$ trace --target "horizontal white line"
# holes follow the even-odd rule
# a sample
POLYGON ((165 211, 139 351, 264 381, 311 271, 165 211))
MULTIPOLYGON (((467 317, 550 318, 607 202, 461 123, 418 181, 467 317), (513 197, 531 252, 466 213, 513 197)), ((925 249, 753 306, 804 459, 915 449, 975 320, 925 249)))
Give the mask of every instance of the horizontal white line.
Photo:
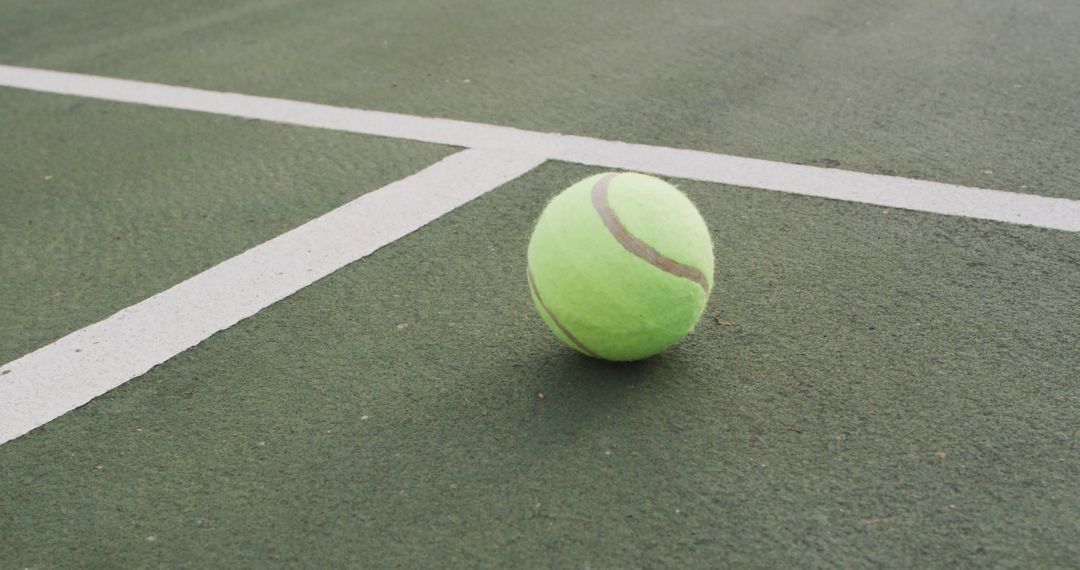
POLYGON ((792 164, 695 151, 529 131, 493 125, 346 108, 279 99, 69 73, 0 65, 0 85, 30 90, 202 112, 320 128, 474 148, 512 149, 563 161, 812 196, 1069 231, 1080 231, 1080 201, 953 185, 895 177, 792 164))
POLYGON ((536 132, 468 122, 387 113, 133 81, 0 65, 0 86, 154 106, 473 148, 452 156, 412 176, 380 189, 223 263, 176 286, 4 366, 0 381, 0 443, 6 442, 85 403, 337 269, 397 239, 462 204, 526 172, 549 159, 712 182, 1071 231, 1080 231, 1080 202, 900 178, 790 164, 695 151, 536 132))
POLYGON ((251 249, 173 287, 1 367, 6 373, 0 376, 0 444, 17 437, 138 376, 192 346, 340 268, 413 231, 457 207, 537 167, 545 158, 500 150, 478 149, 461 151, 413 175, 365 195, 318 218, 251 249))

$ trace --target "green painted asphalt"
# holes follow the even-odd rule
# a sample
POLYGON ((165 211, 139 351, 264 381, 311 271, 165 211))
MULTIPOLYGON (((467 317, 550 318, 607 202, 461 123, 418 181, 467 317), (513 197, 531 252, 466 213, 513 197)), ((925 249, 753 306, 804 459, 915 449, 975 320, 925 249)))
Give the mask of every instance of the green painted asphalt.
POLYGON ((553 338, 529 304, 524 253, 531 225, 550 195, 594 170, 549 163, 235 326, 42 429, 0 447, 0 559, 5 567, 253 567, 817 567, 1075 567, 1080 559, 1079 437, 1080 260, 1071 234, 698 183, 680 182, 712 228, 716 249, 716 287, 704 320, 687 341, 655 359, 631 365, 607 364, 581 357, 553 338))
MULTIPOLYGON (((1072 234, 679 180, 713 230, 717 285, 703 321, 683 345, 641 364, 611 365, 581 357, 555 339, 532 310, 524 274, 526 240, 546 200, 593 169, 551 162, 275 305, 79 409, 0 447, 0 569, 74 567, 1061 567, 1080 567, 1080 236, 1072 234)), ((1080 5, 1063 0, 669 2, 544 0, 510 5, 470 0, 358 3, 345 0, 214 2, 11 0, 0 4, 0 63, 498 124, 1080 199, 1077 62, 1080 5)), ((449 148, 0 88, 0 362, 6 362, 439 159, 449 148)))
POLYGON ((816 0, 651 2, 646 0, 546 0, 508 4, 471 0, 358 3, 347 0, 216 2, 13 0, 0 5, 0 62, 422 115, 451 118, 902 176, 1080 200, 1077 62, 1080 58, 1080 4, 1069 0, 916 1, 816 0))
POLYGON ((453 150, 428 145, 267 124, 228 118, 0 89, 0 123, 5 127, 0 142, 0 310, 0 363, 5 363, 146 298, 354 198, 424 168, 453 150))

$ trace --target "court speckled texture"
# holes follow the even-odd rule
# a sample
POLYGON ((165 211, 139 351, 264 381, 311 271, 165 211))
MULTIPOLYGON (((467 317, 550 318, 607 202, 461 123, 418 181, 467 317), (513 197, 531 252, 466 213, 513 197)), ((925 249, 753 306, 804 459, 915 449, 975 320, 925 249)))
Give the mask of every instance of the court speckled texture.
MULTIPOLYGON (((135 567, 793 567, 1080 568, 1080 235, 680 180, 712 229, 716 287, 699 328, 673 350, 640 364, 620 365, 586 359, 554 339, 530 305, 524 254, 533 223, 550 196, 598 169, 549 163, 221 333, 104 396, 0 448, 0 568, 135 567)), ((342 0, 209 2, 11 0, 0 5, 0 63, 601 137, 1080 200, 1080 98, 1076 98, 1080 4, 1066 0, 884 1, 825 0, 632 2, 545 0, 506 7, 473 0, 363 4, 342 0)), ((0 88, 0 361, 18 357, 375 188, 414 173, 456 149, 0 88)))
POLYGON ((278 564, 304 566, 796 566, 1070 566, 1077 558, 1077 340, 1075 237, 1061 232, 1007 228, 1019 241, 997 241, 1002 225, 695 183, 679 183, 711 221, 717 254, 717 286, 704 320, 687 341, 653 360, 628 365, 591 361, 554 340, 529 303, 523 254, 530 224, 552 194, 593 170, 551 163, 310 287, 33 434, 0 447, 0 488, 6 489, 0 559, 26 564, 113 566, 156 564, 184 566, 278 564))

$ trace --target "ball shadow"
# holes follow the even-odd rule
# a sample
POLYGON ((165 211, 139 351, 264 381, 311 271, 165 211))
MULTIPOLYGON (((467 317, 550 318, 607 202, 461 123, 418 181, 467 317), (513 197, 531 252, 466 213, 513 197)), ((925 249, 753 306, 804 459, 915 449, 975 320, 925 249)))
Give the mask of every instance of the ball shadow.
POLYGON ((678 354, 664 353, 644 360, 632 362, 612 362, 591 358, 571 351, 559 351, 544 356, 542 360, 533 364, 535 375, 532 380, 538 394, 543 394, 543 429, 565 434, 582 433, 599 425, 610 426, 626 421, 633 421, 636 413, 655 404, 654 396, 668 392, 667 385, 681 377, 681 361, 678 354))

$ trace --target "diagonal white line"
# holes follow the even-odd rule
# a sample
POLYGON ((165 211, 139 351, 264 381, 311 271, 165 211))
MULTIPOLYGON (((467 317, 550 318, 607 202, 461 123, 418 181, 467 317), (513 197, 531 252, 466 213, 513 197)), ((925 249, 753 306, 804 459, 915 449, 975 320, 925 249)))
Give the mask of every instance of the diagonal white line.
POLYGON ((688 150, 520 130, 508 127, 346 108, 271 98, 69 73, 0 65, 0 85, 30 90, 234 116, 304 126, 476 148, 514 149, 563 161, 812 196, 1069 231, 1080 231, 1080 201, 976 188, 895 177, 792 164, 688 150))
POLYGON ((267 121, 466 147, 472 149, 452 156, 419 173, 364 196, 328 214, 223 263, 168 290, 4 366, 0 382, 0 443, 6 442, 98 396, 350 262, 363 257, 471 199, 534 168, 547 159, 893 207, 1080 232, 1080 201, 1045 197, 686 150, 547 133, 445 119, 428 118, 78 74, 0 65, 0 86, 267 121))
POLYGON ((0 444, 9 441, 140 375, 177 354, 338 269, 419 228, 455 208, 537 167, 545 158, 501 150, 476 149, 459 152, 415 174, 370 193, 222 263, 171 288, 1 367, 8 372, 0 377, 0 444))

